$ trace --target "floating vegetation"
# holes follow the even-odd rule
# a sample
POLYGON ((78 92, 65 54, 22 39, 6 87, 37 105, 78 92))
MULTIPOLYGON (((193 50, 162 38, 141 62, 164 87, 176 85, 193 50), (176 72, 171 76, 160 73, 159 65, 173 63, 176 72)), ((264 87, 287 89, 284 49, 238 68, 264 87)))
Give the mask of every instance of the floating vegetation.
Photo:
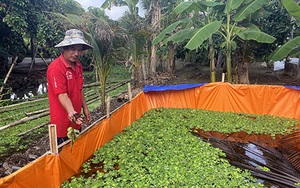
POLYGON ((265 186, 253 178, 248 170, 243 170, 231 165, 225 158, 225 153, 220 150, 201 140, 191 134, 191 130, 195 128, 206 130, 213 130, 228 133, 236 131, 245 131, 250 133, 267 134, 287 134, 297 126, 299 121, 290 119, 263 115, 255 115, 217 112, 205 110, 185 109, 169 109, 159 108, 150 110, 141 118, 136 121, 95 152, 93 157, 83 164, 82 174, 72 177, 70 180, 63 183, 62 187, 88 187, 92 186, 101 187, 129 187, 133 186, 140 187, 168 187, 172 186, 179 187, 262 187, 265 186), (92 175, 90 171, 94 172, 92 175))

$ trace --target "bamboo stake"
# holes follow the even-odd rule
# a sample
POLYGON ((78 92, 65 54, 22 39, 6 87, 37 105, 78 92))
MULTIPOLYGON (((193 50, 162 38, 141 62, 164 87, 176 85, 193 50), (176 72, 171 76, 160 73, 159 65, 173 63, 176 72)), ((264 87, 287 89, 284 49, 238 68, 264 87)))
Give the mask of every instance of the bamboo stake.
POLYGON ((107 101, 107 118, 111 117, 110 116, 110 104, 111 98, 112 97, 108 96, 107 101))
POLYGON ((17 55, 14 59, 13 63, 12 63, 10 68, 3 82, 3 84, 0 89, 0 101, 2 99, 2 95, 1 95, 3 91, 4 87, 4 86, 6 83, 13 69, 14 65, 15 65, 18 58, 18 57, 17 55))
POLYGON ((29 112, 25 113, 26 116, 30 116, 38 114, 49 111, 49 108, 45 109, 39 110, 33 112, 29 112))
POLYGON ((49 65, 43 57, 41 53, 39 51, 38 54, 41 58, 42 60, 46 65, 48 68, 49 65))
POLYGON ((49 111, 42 113, 34 116, 22 118, 22 119, 6 125, 1 127, 0 126, 0 131, 13 126, 24 123, 31 120, 39 118, 44 116, 49 115, 49 111))
MULTIPOLYGON (((43 100, 48 100, 48 98, 42 98, 40 99, 31 100, 27 101, 18 103, 9 105, 7 106, 0 107, 0 112, 4 112, 6 110, 2 110, 5 109, 17 106, 23 105, 28 103, 37 102, 43 100)), ((9 111, 12 109, 7 110, 9 111)), ((34 106, 36 105, 31 105, 34 106)))
POLYGON ((226 81, 225 80, 225 73, 222 73, 222 82, 226 81))
POLYGON ((129 101, 133 100, 132 99, 132 94, 131 85, 132 84, 128 83, 128 91, 129 101))
POLYGON ((34 130, 38 129, 44 126, 49 124, 51 122, 48 122, 44 123, 33 128, 24 132, 18 134, 17 136, 22 136, 28 133, 33 131, 34 130))
POLYGON ((100 100, 100 98, 101 97, 97 96, 93 98, 88 100, 87 103, 88 105, 96 101, 100 100))
MULTIPOLYGON (((83 88, 87 88, 95 86, 100 86, 100 83, 98 82, 93 82, 95 83, 85 84, 84 84, 83 88)), ((126 79, 128 80, 121 81, 121 83, 119 82, 115 85, 118 85, 114 88, 117 88, 125 84, 130 81, 132 80, 130 79, 126 79)))
POLYGON ((58 154, 57 137, 56 130, 56 125, 54 124, 50 124, 49 126, 48 124, 49 132, 50 148, 50 152, 56 154, 58 154))

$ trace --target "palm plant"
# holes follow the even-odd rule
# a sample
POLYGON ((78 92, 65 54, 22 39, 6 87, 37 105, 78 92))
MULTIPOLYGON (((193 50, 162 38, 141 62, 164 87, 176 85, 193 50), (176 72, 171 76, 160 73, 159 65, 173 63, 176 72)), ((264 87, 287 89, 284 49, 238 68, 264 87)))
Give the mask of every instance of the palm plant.
POLYGON ((135 5, 134 7, 129 8, 129 11, 126 11, 123 17, 121 17, 120 22, 121 29, 123 34, 125 34, 126 38, 126 45, 125 47, 128 51, 128 53, 132 60, 132 62, 133 72, 132 70, 134 84, 136 84, 140 81, 142 80, 141 77, 141 62, 143 62, 145 52, 144 47, 146 43, 147 38, 149 34, 147 30, 145 29, 143 21, 143 20, 138 16, 135 5))
POLYGON ((96 69, 96 72, 100 82, 101 90, 101 107, 104 111, 105 107, 106 89, 107 79, 110 73, 113 60, 113 53, 114 51, 113 46, 113 42, 115 35, 114 31, 113 31, 108 23, 104 20, 92 14, 91 16, 90 14, 90 21, 86 28, 88 32, 85 33, 88 35, 92 45, 94 49, 93 57, 93 61, 95 65, 96 69))
POLYGON ((108 8, 112 5, 124 5, 128 7, 128 9, 120 19, 120 31, 124 37, 125 35, 126 45, 124 49, 127 49, 129 55, 132 59, 133 67, 133 79, 135 85, 141 80, 140 72, 141 68, 141 61, 144 62, 144 47, 146 43, 146 40, 149 34, 149 33, 145 27, 143 19, 138 15, 138 9, 137 5, 139 1, 137 0, 126 0, 122 1, 114 0, 107 0, 103 3, 102 8, 108 8))

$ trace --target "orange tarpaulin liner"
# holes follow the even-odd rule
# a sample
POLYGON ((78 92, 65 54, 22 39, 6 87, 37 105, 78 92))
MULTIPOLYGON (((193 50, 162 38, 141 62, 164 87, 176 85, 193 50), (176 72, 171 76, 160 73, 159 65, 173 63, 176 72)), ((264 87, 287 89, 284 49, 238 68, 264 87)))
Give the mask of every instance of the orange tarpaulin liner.
POLYGON ((254 114, 270 114, 270 115, 300 119, 300 91, 286 88, 282 86, 252 85, 233 85, 226 83, 212 83, 197 87, 183 90, 155 91, 143 92, 139 94, 131 101, 113 113, 110 117, 105 119, 80 136, 73 145, 72 150, 69 144, 63 147, 62 151, 58 155, 52 154, 46 154, 10 175, 0 179, 0 187, 20 187, 24 188, 45 187, 60 187, 61 183, 77 173, 84 162, 100 147, 112 139, 115 134, 117 134, 136 120, 149 110, 153 108, 163 107, 168 108, 193 108, 229 112, 236 112, 254 114))

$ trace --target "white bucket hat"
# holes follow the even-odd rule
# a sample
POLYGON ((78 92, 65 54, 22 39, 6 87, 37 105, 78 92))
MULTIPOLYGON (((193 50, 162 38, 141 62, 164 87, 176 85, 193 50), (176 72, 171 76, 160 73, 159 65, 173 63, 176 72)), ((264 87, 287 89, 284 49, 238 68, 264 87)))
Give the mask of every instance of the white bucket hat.
POLYGON ((67 30, 65 34, 64 40, 59 43, 60 44, 55 45, 55 47, 63 47, 72 45, 81 44, 83 45, 83 50, 91 49, 92 47, 92 46, 86 43, 85 40, 83 32, 77 29, 69 29, 71 30, 67 30))

